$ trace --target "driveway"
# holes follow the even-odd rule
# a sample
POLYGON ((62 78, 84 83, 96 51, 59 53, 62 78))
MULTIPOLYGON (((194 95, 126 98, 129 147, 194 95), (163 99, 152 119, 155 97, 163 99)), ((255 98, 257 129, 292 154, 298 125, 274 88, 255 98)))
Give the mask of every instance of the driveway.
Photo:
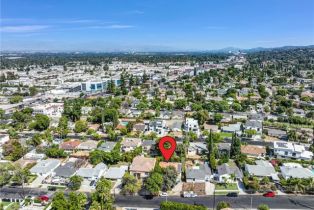
POLYGON ((243 182, 239 181, 237 183, 239 191, 239 194, 241 195, 245 195, 248 193, 245 192, 246 190, 244 185, 243 182))
POLYGON ((28 187, 33 188, 39 188, 40 185, 42 185, 42 181, 47 177, 45 176, 37 176, 37 177, 31 184, 30 183, 28 187))

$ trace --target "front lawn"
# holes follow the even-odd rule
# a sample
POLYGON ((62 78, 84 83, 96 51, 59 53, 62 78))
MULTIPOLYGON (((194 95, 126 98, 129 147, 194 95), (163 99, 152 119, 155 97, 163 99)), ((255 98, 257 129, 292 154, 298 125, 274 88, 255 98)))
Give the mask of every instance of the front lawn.
POLYGON ((232 133, 221 132, 219 133, 222 138, 231 138, 232 137, 232 133))
POLYGON ((220 184, 221 183, 215 185, 215 190, 227 190, 225 191, 230 190, 238 190, 238 187, 236 183, 232 183, 220 184))

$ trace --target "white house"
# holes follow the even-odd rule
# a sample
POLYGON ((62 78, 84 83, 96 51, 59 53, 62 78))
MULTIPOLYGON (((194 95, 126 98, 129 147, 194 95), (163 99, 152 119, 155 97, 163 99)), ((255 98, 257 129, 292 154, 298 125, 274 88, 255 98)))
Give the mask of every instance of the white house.
POLYGON ((199 126, 198 121, 192 118, 186 118, 185 120, 184 127, 184 131, 187 132, 191 132, 195 133, 199 138, 200 134, 200 130, 199 126))
POLYGON ((164 120, 154 120, 152 121, 148 121, 150 122, 145 125, 146 128, 144 129, 148 132, 154 132, 158 135, 156 136, 164 136, 166 134, 167 130, 166 121, 164 120))
POLYGON ((34 107, 33 108, 33 114, 42 114, 46 115, 50 117, 61 117, 62 114, 64 109, 63 104, 64 103, 47 103, 49 104, 38 105, 34 107))
POLYGON ((30 169, 30 172, 34 174, 36 174, 42 176, 46 176, 51 175, 56 168, 61 164, 61 161, 56 159, 45 159, 47 160, 42 160, 38 162, 35 166, 30 169))
POLYGON ((280 167, 281 172, 282 176, 286 179, 293 178, 314 178, 314 173, 310 170, 306 168, 303 168, 300 164, 292 163, 287 163, 289 164, 284 164, 284 165, 280 167))
POLYGON ((313 157, 313 153, 309 151, 306 150, 304 146, 289 142, 276 141, 273 143, 274 153, 275 155, 279 157, 286 158, 300 159, 307 160, 311 160, 313 157))

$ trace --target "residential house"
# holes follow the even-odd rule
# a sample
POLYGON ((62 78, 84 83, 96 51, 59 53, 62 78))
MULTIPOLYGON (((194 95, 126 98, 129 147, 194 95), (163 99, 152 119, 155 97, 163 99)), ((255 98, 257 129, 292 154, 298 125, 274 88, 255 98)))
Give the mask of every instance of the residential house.
POLYGON ((256 132, 256 134, 261 135, 262 133, 263 128, 262 121, 258 120, 255 120, 251 119, 247 121, 244 125, 245 130, 255 130, 256 132))
POLYGON ((166 121, 164 120, 153 120, 146 123, 146 129, 145 127, 146 132, 153 132, 157 134, 157 136, 163 136, 165 135, 167 131, 166 126, 166 121))
POLYGON ((77 148, 79 150, 90 150, 88 151, 96 149, 97 147, 98 142, 93 140, 89 140, 85 141, 78 145, 77 148))
POLYGON ((73 140, 66 141, 60 144, 60 149, 64 149, 65 151, 70 152, 76 149, 77 149, 78 145, 82 144, 81 143, 81 141, 72 139, 73 140))
POLYGON ((190 156, 203 155, 207 153, 208 153, 208 151, 207 144, 204 142, 191 142, 189 145, 188 150, 188 154, 186 155, 190 156))
POLYGON ((34 115, 38 114, 42 114, 46 115, 50 117, 61 117, 61 116, 63 112, 63 103, 49 103, 47 104, 42 105, 38 105, 34 107, 33 108, 33 113, 34 115))
POLYGON ((223 156, 226 155, 230 156, 231 144, 229 143, 219 143, 217 144, 218 148, 218 152, 219 156, 223 156))
POLYGON ((47 160, 42 160, 38 162, 35 166, 30 169, 30 172, 39 176, 47 176, 51 175, 56 168, 61 164, 61 161, 56 159, 45 159, 47 160))
POLYGON ((191 132, 195 133, 199 138, 200 134, 200 130, 199 126, 198 121, 192 118, 186 118, 185 120, 184 127, 184 131, 187 132, 191 132))
POLYGON ((140 138, 130 138, 126 137, 128 138, 124 138, 121 143, 121 151, 123 152, 127 152, 132 151, 136 148, 142 145, 142 142, 140 138))
POLYGON ((300 164, 294 163, 284 163, 283 166, 280 167, 281 173, 281 175, 285 178, 283 179, 297 178, 301 179, 306 178, 314 178, 314 174, 311 170, 307 168, 303 168, 300 164))
POLYGON ((176 110, 172 112, 171 119, 184 119, 185 113, 184 112, 179 110, 176 110))
POLYGON ((266 148, 263 146, 247 145, 241 145, 241 153, 247 155, 248 157, 261 158, 265 157, 266 153, 266 148))
POLYGON ((182 131, 182 128, 183 120, 168 120, 166 123, 167 128, 171 131, 182 131))
POLYGON ((277 178, 277 174, 272 164, 267 161, 261 160, 257 160, 255 161, 256 165, 253 165, 245 164, 245 170, 248 174, 252 176, 263 177, 270 177, 274 179, 276 176, 277 178))
POLYGON ((103 175, 104 178, 112 180, 122 180, 123 177, 125 173, 128 169, 128 166, 126 166, 122 165, 124 166, 114 167, 110 167, 103 175))
POLYGON ((267 130, 267 135, 273 137, 283 140, 287 140, 288 136, 286 131, 284 130, 282 130, 269 128, 267 130))
POLYGON ((103 142, 97 149, 105 152, 111 152, 114 148, 117 143, 118 142, 114 142, 106 141, 107 142, 103 142))
POLYGON ((23 159, 28 160, 40 160, 46 157, 46 155, 41 153, 37 153, 36 150, 37 149, 34 149, 24 155, 23 158, 23 159))
POLYGON ((222 126, 221 129, 222 132, 231 133, 235 133, 240 134, 241 132, 241 123, 237 123, 235 124, 230 124, 226 126, 222 126))
POLYGON ((83 167, 78 169, 76 173, 76 175, 80 176, 81 177, 90 181, 97 180, 105 173, 108 169, 107 165, 103 163, 99 163, 93 168, 83 168, 83 167))
POLYGON ((191 182, 195 183, 206 182, 210 180, 212 176, 211 170, 207 163, 200 163, 202 164, 191 166, 193 167, 188 167, 186 170, 186 182, 191 182))
POLYGON ((141 156, 138 156, 134 158, 132 164, 131 164, 129 169, 130 173, 139 179, 145 178, 149 176, 149 174, 154 168, 156 163, 156 159, 154 158, 149 158, 141 156))
POLYGON ((142 143, 142 147, 144 152, 149 153, 153 150, 155 149, 155 144, 157 143, 153 140, 144 140, 142 143))
POLYGON ((273 143, 274 155, 276 155, 278 157, 285 158, 289 158, 307 160, 312 160, 313 156, 313 154, 311 151, 307 151, 303 145, 299 145, 295 143, 289 142, 276 141, 274 142, 273 143))
POLYGON ((235 163, 232 164, 226 163, 223 164, 218 166, 217 169, 217 173, 215 177, 215 181, 216 180, 219 182, 225 182, 228 180, 230 180, 234 175, 234 178, 239 180, 243 178, 243 174, 240 170, 236 165, 235 163))
POLYGON ((143 123, 136 123, 135 125, 134 123, 133 130, 134 132, 138 132, 141 133, 145 132, 145 124, 143 123))

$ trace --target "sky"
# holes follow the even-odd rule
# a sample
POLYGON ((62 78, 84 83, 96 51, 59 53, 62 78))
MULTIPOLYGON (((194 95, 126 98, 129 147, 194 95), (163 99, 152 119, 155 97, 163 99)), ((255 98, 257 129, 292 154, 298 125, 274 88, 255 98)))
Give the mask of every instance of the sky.
POLYGON ((308 0, 0 0, 0 50, 29 51, 102 51, 106 52, 119 51, 190 51, 219 49, 229 47, 246 48, 312 45, 314 42, 314 0, 308 0))

